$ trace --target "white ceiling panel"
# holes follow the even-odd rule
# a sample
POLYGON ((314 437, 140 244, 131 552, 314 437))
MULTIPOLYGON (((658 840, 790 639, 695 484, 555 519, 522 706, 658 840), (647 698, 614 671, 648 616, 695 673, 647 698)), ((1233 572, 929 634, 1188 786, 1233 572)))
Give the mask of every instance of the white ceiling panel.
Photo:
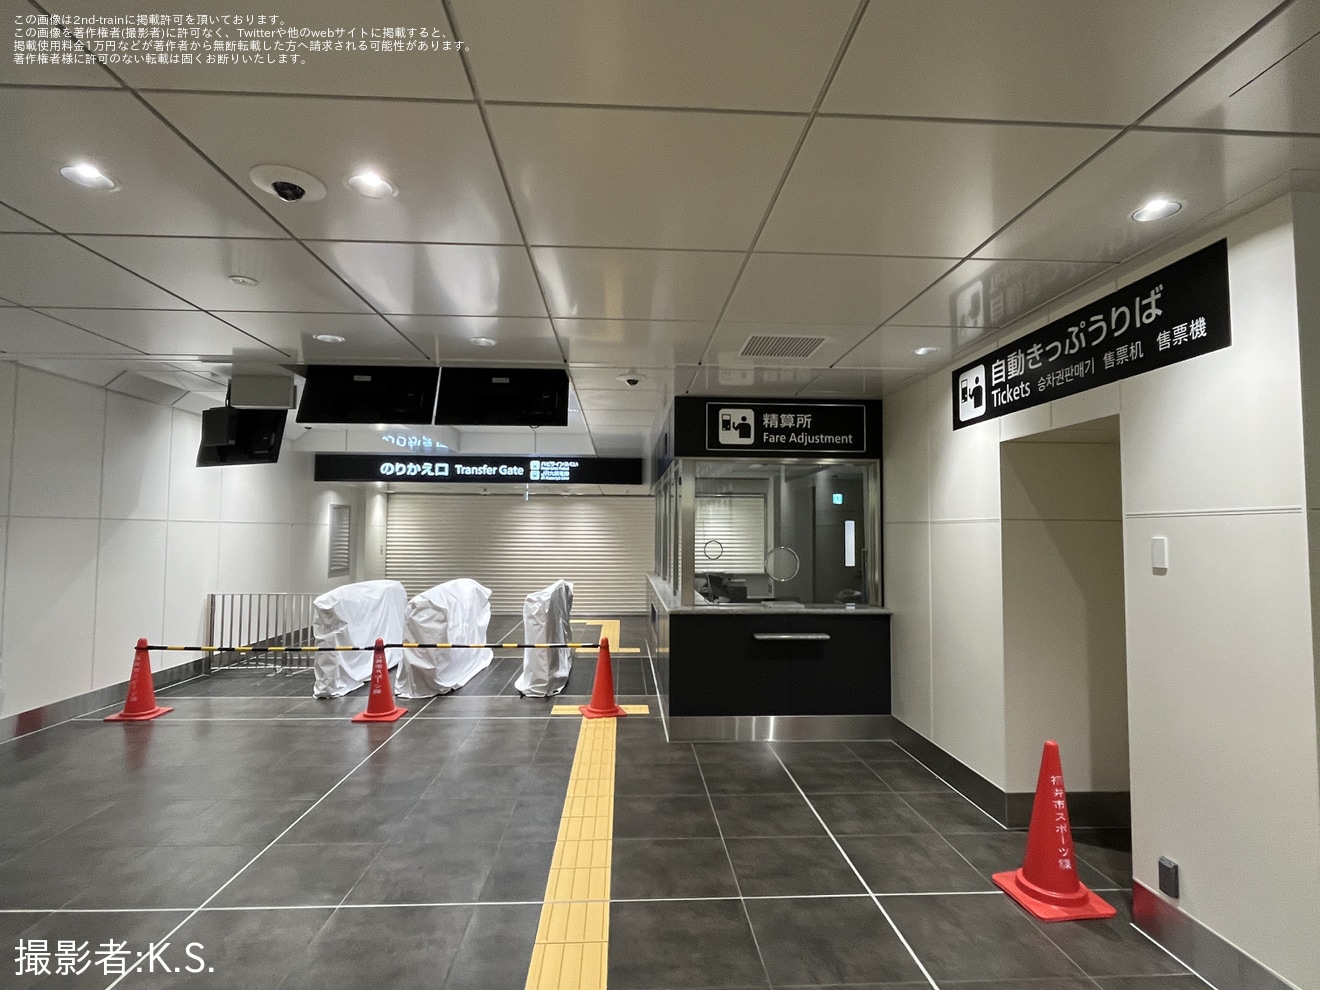
POLYGON ((714 326, 714 321, 673 321, 574 319, 559 318, 554 322, 571 360, 575 365, 614 364, 623 356, 629 357, 639 367, 655 367, 670 368, 678 364, 694 364, 700 361, 714 326))
POLYGON ((1320 138, 1292 138, 1142 130, 1129 133, 1079 173, 1073 180, 1051 194, 977 253, 1000 258, 1056 258, 1118 262, 1192 227, 1197 221, 1293 169, 1320 168, 1320 138), (1144 202, 1157 195, 1184 203, 1181 212, 1159 222, 1137 223, 1129 218, 1144 202))
POLYGON ((910 326, 930 326, 948 328, 1000 328, 1020 318, 1064 292, 1108 270, 1112 266, 1103 263, 971 259, 952 270, 892 318, 894 322, 910 326))
POLYGON ((726 301, 744 255, 730 252, 695 252, 573 248, 532 248, 533 257, 543 280, 552 313, 554 317, 651 320, 715 320, 726 301))
POLYGON ((120 375, 128 365, 121 365, 114 361, 65 359, 61 358, 34 358, 30 357, 20 360, 23 365, 45 371, 55 375, 103 388, 120 375))
POLYGON ((879 325, 915 297, 955 264, 957 259, 879 257, 757 253, 749 260, 723 318, 733 322, 852 325, 879 325))
POLYGON ((483 99, 567 103, 810 111, 856 10, 856 0, 724 0, 716 5, 704 0, 572 0, 551 4, 528 4, 522 0, 459 0, 453 7, 463 38, 472 48, 469 58, 483 99))
POLYGON ((815 398, 844 397, 879 398, 900 388, 909 381, 927 373, 926 371, 889 370, 881 371, 859 370, 826 370, 797 393, 803 397, 815 398))
POLYGON ((550 320, 544 317, 520 317, 430 316, 391 315, 388 319, 413 342, 436 361, 499 362, 559 363, 563 360, 550 320), (472 344, 475 337, 496 341, 492 347, 472 344))
POLYGON ((959 343, 953 330, 945 327, 887 325, 875 331, 840 359, 834 367, 844 369, 919 369, 928 373, 950 362, 959 343), (915 354, 916 348, 938 348, 934 353, 923 355, 915 354))
MULTIPOLYGON (((89 86, 119 88, 119 83, 99 65, 76 63, 68 65, 62 64, 65 53, 62 43, 56 64, 51 64, 49 53, 47 64, 41 64, 38 60, 43 39, 38 36, 42 28, 49 28, 48 18, 43 22, 43 13, 25 0, 0 0, 0 22, 6 30, 4 58, 0 60, 0 85, 67 86, 89 86), (24 45, 22 65, 17 62, 18 41, 24 45)), ((72 59, 87 59, 86 53, 79 51, 71 41, 68 53, 72 59)), ((45 38, 48 49, 51 42, 45 38)))
POLYGON ((1320 99, 1315 98, 1320 82, 1320 3, 1294 3, 1263 29, 1153 114, 1145 123, 1157 125, 1320 133, 1320 99))
POLYGON ((123 237, 79 237, 81 243, 207 310, 265 310, 331 312, 366 311, 368 307, 299 243, 290 240, 123 237), (231 275, 257 279, 256 285, 234 284, 231 275))
POLYGON ((593 390, 579 389, 577 393, 582 407, 588 414, 615 410, 648 411, 654 415, 667 401, 668 392, 660 389, 642 389, 640 381, 638 388, 593 390))
POLYGON ((20 304, 43 307, 137 308, 189 308, 187 303, 59 235, 0 234, 0 295, 20 304))
POLYGON ((722 321, 712 338, 705 354, 705 362, 731 366, 750 365, 806 365, 818 368, 829 365, 873 331, 876 323, 870 322, 861 325, 743 323, 722 321), (780 346, 824 338, 806 358, 791 358, 743 357, 740 352, 751 336, 770 339, 780 346))
POLYGON ((215 163, 259 200, 297 237, 340 240, 450 241, 520 243, 516 222, 479 114, 475 105, 238 95, 153 93, 148 98, 215 163), (316 176, 327 187, 324 200, 287 203, 258 189, 248 174, 258 164, 284 164, 316 176), (344 179, 368 168, 388 178, 399 192, 392 198, 368 199, 344 186, 344 179))
POLYGON ((491 316, 546 316, 545 307, 526 250, 521 247, 480 245, 392 244, 361 242, 315 242, 309 245, 382 313, 491 316))
POLYGON ((649 429, 655 421, 660 411, 658 407, 654 409, 639 409, 585 410, 584 415, 589 427, 598 420, 614 428, 625 427, 630 427, 642 430, 649 429))
POLYGON ((1280 2, 1276 0, 1106 0, 1102 3, 1060 3, 1056 0, 925 0, 870 4, 823 105, 824 111, 938 117, 1129 124, 1280 2))
POLYGON ((824 119, 815 122, 758 243, 758 250, 949 256, 965 256, 1100 147, 1114 132, 1091 128, 1050 127, 1004 124, 824 119))
POLYGON ((598 393, 605 391, 638 392, 673 392, 677 370, 670 368, 620 366, 611 368, 574 366, 571 371, 574 390, 579 393, 583 391, 598 393), (637 386, 630 386, 620 380, 620 376, 631 371, 640 372, 643 377, 637 386))
POLYGON ((46 228, 30 220, 5 206, 0 205, 0 232, 46 232, 46 228))
POLYGON ((530 243, 548 245, 696 248, 747 250, 803 125, 802 118, 784 116, 552 107, 495 106, 488 109, 493 132, 530 243))
POLYGON ((144 353, 160 354, 228 355, 236 348, 248 348, 267 352, 272 358, 284 356, 279 352, 209 314, 198 311, 103 309, 46 309, 47 314, 144 353))
POLYGON ((706 365, 698 368, 688 388, 689 394, 706 395, 761 395, 769 397, 786 397, 794 395, 818 376, 819 371, 813 368, 765 367, 731 367, 706 365))
POLYGON ((202 236, 282 236, 276 224, 128 92, 118 90, 8 89, 0 103, 0 134, 25 150, 21 161, 0 171, 0 199, 59 231, 85 233, 187 234, 202 236), (82 162, 92 163, 121 186, 110 192, 88 189, 63 178, 59 169, 82 162))
MULTIPOLYGON (((239 26, 258 27, 255 17, 274 14, 285 28, 294 27, 316 32, 342 31, 339 40, 367 45, 366 49, 347 52, 316 51, 309 46, 312 39, 300 39, 297 63, 158 65, 127 65, 116 68, 130 86, 146 89, 154 88, 464 99, 471 97, 459 55, 455 51, 406 49, 409 38, 416 43, 425 29, 428 44, 437 37, 454 38, 442 5, 426 0, 373 0, 369 7, 346 0, 327 0, 286 10, 250 0, 239 0, 205 10, 213 17, 228 17, 230 22, 219 26, 224 40, 237 41, 239 26), (385 51, 383 29, 401 28, 416 32, 404 39, 404 51, 385 51), (244 25, 232 19, 242 15, 244 25)), ((140 0, 96 0, 97 13, 129 15, 144 12, 140 0)))
POLYGON ((269 312, 222 312, 217 315, 271 346, 308 362, 369 362, 372 358, 424 362, 427 357, 379 316, 371 313, 352 314, 269 312), (336 335, 345 338, 342 343, 316 341, 316 334, 336 335))
POLYGON ((133 354, 128 347, 72 326, 52 317, 26 309, 13 307, 0 310, 0 351, 8 355, 53 354, 133 354))

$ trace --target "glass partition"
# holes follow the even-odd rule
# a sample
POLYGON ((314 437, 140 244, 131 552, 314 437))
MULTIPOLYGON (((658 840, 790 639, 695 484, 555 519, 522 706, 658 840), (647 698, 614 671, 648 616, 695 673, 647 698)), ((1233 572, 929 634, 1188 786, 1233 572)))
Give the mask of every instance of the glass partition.
POLYGON ((665 579, 683 604, 796 603, 807 605, 880 603, 879 510, 879 466, 874 462, 745 461, 692 459, 674 461, 657 486, 657 574, 665 579))

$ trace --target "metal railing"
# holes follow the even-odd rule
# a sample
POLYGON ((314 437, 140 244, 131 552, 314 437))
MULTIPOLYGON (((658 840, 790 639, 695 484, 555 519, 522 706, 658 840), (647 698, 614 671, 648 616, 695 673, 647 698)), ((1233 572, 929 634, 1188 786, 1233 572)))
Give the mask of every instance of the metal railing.
POLYGON ((247 669, 268 667, 278 671, 288 668, 307 669, 314 662, 311 653, 268 652, 271 647, 289 648, 315 645, 312 627, 312 605, 317 593, 228 593, 208 595, 207 643, 220 643, 251 648, 243 652, 208 653, 205 657, 205 669, 208 674, 217 669, 236 668, 247 669))

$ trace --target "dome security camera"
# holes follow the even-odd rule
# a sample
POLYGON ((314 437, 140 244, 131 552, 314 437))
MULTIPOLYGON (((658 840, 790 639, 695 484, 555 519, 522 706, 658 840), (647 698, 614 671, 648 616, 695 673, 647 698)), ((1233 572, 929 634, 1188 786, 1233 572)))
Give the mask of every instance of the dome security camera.
POLYGON ((248 174, 253 184, 264 192, 289 204, 313 202, 326 198, 326 189, 323 183, 315 176, 291 166, 276 164, 264 164, 253 167, 248 174))
POLYGON ((618 380, 630 388, 636 388, 646 377, 638 373, 629 372, 618 376, 618 380))

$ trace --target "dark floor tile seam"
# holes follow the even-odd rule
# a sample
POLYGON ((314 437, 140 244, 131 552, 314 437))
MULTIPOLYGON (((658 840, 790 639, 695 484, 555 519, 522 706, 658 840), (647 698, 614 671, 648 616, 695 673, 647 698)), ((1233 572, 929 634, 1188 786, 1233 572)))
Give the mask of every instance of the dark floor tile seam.
MULTIPOLYGON (((1211 983, 1194 968, 1164 945, 1159 942, 1133 922, 1129 922, 1129 927, 1186 970, 1186 974, 1158 974, 1156 978, 1191 975, 1200 980, 1213 990, 1215 990, 1215 985, 1211 983)), ((1143 974, 1149 977, 1153 974, 1143 974)), ((1109 979, 1109 975, 1103 978, 1109 979)))
MULTIPOLYGON (((370 750, 367 755, 306 809, 232 876, 214 891, 157 942, 164 942, 170 939, 194 917, 203 910, 231 884, 250 868, 284 836, 304 819, 355 772, 363 767, 379 752, 416 720, 416 714, 411 714, 381 742, 370 750)), ((139 960, 103 989, 112 990, 130 975, 134 975, 143 960, 139 960)), ((426 704, 430 704, 435 699, 429 699, 426 704)))
POLYGON ((806 793, 788 768, 779 754, 771 750, 775 758, 839 852, 862 886, 869 894, 870 898, 929 984, 935 990, 939 990, 939 986, 891 916, 851 859, 837 837, 829 827, 806 793))
POLYGON ((692 749, 695 762, 700 776, 710 812, 715 823, 721 846, 724 851, 737 894, 737 900, 741 908, 760 963, 767 987, 774 986, 765 959, 755 927, 752 923, 750 913, 741 886, 741 881, 732 859, 704 772, 701 762, 693 747, 689 744, 692 749))

